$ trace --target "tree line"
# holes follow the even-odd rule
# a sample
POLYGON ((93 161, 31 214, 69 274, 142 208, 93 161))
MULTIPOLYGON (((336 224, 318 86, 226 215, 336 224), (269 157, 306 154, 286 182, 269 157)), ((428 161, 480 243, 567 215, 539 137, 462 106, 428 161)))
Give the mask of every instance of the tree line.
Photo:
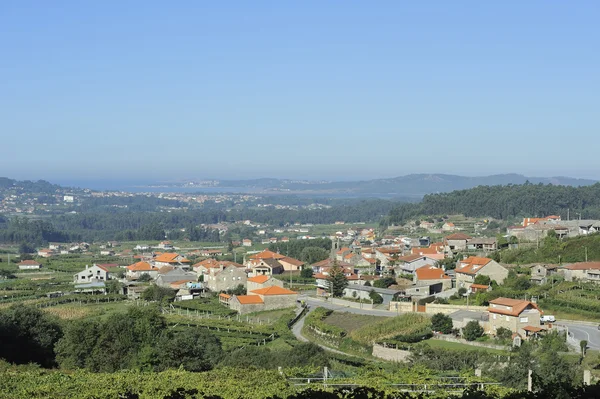
POLYGON ((393 209, 382 223, 393 224, 402 224, 419 216, 434 215, 461 214, 472 217, 492 217, 498 219, 507 219, 521 217, 542 217, 552 215, 559 215, 565 220, 569 212, 572 217, 580 213, 582 218, 595 219, 600 217, 600 183, 588 186, 579 187, 525 183, 521 185, 487 186, 481 186, 466 190, 462 190, 446 193, 426 195, 421 202, 401 204, 393 209))

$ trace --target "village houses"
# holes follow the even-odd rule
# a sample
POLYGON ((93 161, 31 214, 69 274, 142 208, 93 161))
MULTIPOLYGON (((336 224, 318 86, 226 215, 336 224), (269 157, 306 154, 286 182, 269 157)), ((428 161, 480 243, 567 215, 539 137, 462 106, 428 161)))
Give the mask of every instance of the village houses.
POLYGON ((469 289, 478 275, 483 275, 488 276, 490 280, 495 281, 499 284, 502 284, 508 275, 508 270, 497 262, 489 258, 477 257, 471 256, 459 262, 459 264, 455 270, 456 278, 456 284, 457 288, 464 288, 469 289))

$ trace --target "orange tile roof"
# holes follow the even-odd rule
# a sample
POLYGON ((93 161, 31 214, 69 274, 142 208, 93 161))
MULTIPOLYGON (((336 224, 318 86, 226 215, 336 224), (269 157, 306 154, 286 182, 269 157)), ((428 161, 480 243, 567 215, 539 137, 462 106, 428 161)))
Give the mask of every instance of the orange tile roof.
POLYGON ((460 262, 462 266, 455 270, 456 273, 471 274, 473 275, 477 273, 487 264, 493 260, 489 258, 477 257, 470 257, 460 262))
POLYGON ((351 251, 350 248, 346 247, 344 247, 342 248, 335 253, 338 255, 342 255, 344 252, 351 251))
POLYGON ((412 254, 424 255, 427 254, 437 254, 437 252, 436 248, 412 248, 411 251, 412 254))
POLYGON ((304 262, 301 261, 294 258, 288 257, 287 256, 280 259, 279 260, 296 266, 300 266, 304 265, 304 262))
POLYGON ((570 265, 564 267, 564 269, 571 270, 596 270, 600 269, 600 262, 580 262, 578 263, 574 263, 570 265))
POLYGON ((535 333, 538 332, 544 331, 544 329, 538 327, 530 326, 525 326, 523 329, 526 331, 535 333))
POLYGON ((490 313, 494 313, 512 316, 517 316, 523 312, 526 308, 530 306, 538 310, 542 313, 537 304, 527 301, 500 297, 489 302, 491 307, 487 308, 490 313), (512 309, 510 310, 501 309, 497 308, 493 308, 491 304, 510 307, 512 309))
POLYGON ((478 284, 471 284, 471 288, 482 289, 488 289, 489 287, 488 285, 478 284))
POLYGON ((131 271, 148 271, 157 270, 151 266, 148 262, 138 262, 126 267, 128 268, 127 269, 131 271))
MULTIPOLYGON (((33 265, 38 266, 36 265, 41 265, 40 263, 32 260, 23 260, 25 261, 21 261, 18 265, 33 265)), ((98 266, 102 268, 100 265, 96 265, 98 266)))
POLYGON ((240 304, 244 305, 249 304, 264 304, 264 302, 260 296, 258 295, 238 295, 240 296, 235 296, 240 303, 240 304))
POLYGON ((467 240, 472 238, 471 236, 461 233, 456 233, 445 237, 446 242, 448 240, 467 240))
POLYGON ((270 277, 265 275, 260 275, 258 276, 252 277, 247 279, 248 282, 252 282, 262 284, 269 280, 270 277))
POLYGON ((170 263, 187 263, 191 262, 187 259, 183 258, 179 261, 175 259, 180 256, 179 254, 175 253, 164 253, 153 259, 157 262, 170 263))
POLYGON ((405 262, 412 262, 417 260, 423 257, 423 255, 413 254, 412 255, 402 256, 404 257, 399 257, 398 260, 405 262))
POLYGON ((192 279, 182 279, 184 280, 180 280, 170 283, 171 286, 178 286, 185 283, 190 282, 194 282, 194 280, 192 279))
POLYGON ((402 253, 402 249, 398 248, 376 248, 376 252, 377 251, 384 254, 395 254, 402 253))
POLYGON ((344 258, 345 259, 352 259, 355 255, 352 253, 348 253, 350 254, 345 255, 344 258))
POLYGON ((362 258, 371 264, 375 264, 377 263, 377 259, 371 258, 366 258, 364 257, 362 258))
POLYGON ((231 296, 227 294, 223 293, 221 293, 220 292, 219 297, 226 299, 232 298, 231 297, 231 296))
POLYGON ((265 250, 261 252, 250 256, 250 259, 281 259, 286 257, 282 255, 269 250, 265 250))
POLYGON ((264 288, 251 291, 253 293, 259 295, 263 295, 267 296, 274 295, 288 295, 297 294, 297 292, 293 291, 277 286, 272 286, 270 287, 264 288))
POLYGON ((434 267, 429 265, 419 268, 415 271, 418 280, 433 280, 446 279, 450 279, 450 277, 446 275, 443 269, 434 267))

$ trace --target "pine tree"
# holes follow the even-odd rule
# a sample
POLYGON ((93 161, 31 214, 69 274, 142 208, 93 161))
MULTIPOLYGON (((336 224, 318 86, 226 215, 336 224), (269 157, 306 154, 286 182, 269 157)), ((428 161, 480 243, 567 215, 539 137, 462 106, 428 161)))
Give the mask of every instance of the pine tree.
POLYGON ((333 265, 329 271, 329 277, 327 278, 329 285, 330 291, 333 297, 339 297, 343 296, 344 289, 348 286, 348 282, 343 270, 338 264, 335 260, 333 265))

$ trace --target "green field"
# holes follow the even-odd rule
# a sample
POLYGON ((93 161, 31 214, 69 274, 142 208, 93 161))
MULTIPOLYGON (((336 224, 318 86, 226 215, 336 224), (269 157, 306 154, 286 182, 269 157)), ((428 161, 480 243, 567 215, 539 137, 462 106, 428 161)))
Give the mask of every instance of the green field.
POLYGON ((323 321, 327 324, 335 326, 341 328, 349 334, 353 331, 377 322, 382 320, 382 316, 360 315, 351 313, 343 312, 334 312, 326 317, 323 321))
POLYGON ((476 346, 462 343, 459 343, 441 340, 442 339, 429 339, 421 342, 433 348, 441 348, 451 350, 461 351, 472 350, 480 350, 494 354, 506 354, 509 352, 496 349, 476 346))

